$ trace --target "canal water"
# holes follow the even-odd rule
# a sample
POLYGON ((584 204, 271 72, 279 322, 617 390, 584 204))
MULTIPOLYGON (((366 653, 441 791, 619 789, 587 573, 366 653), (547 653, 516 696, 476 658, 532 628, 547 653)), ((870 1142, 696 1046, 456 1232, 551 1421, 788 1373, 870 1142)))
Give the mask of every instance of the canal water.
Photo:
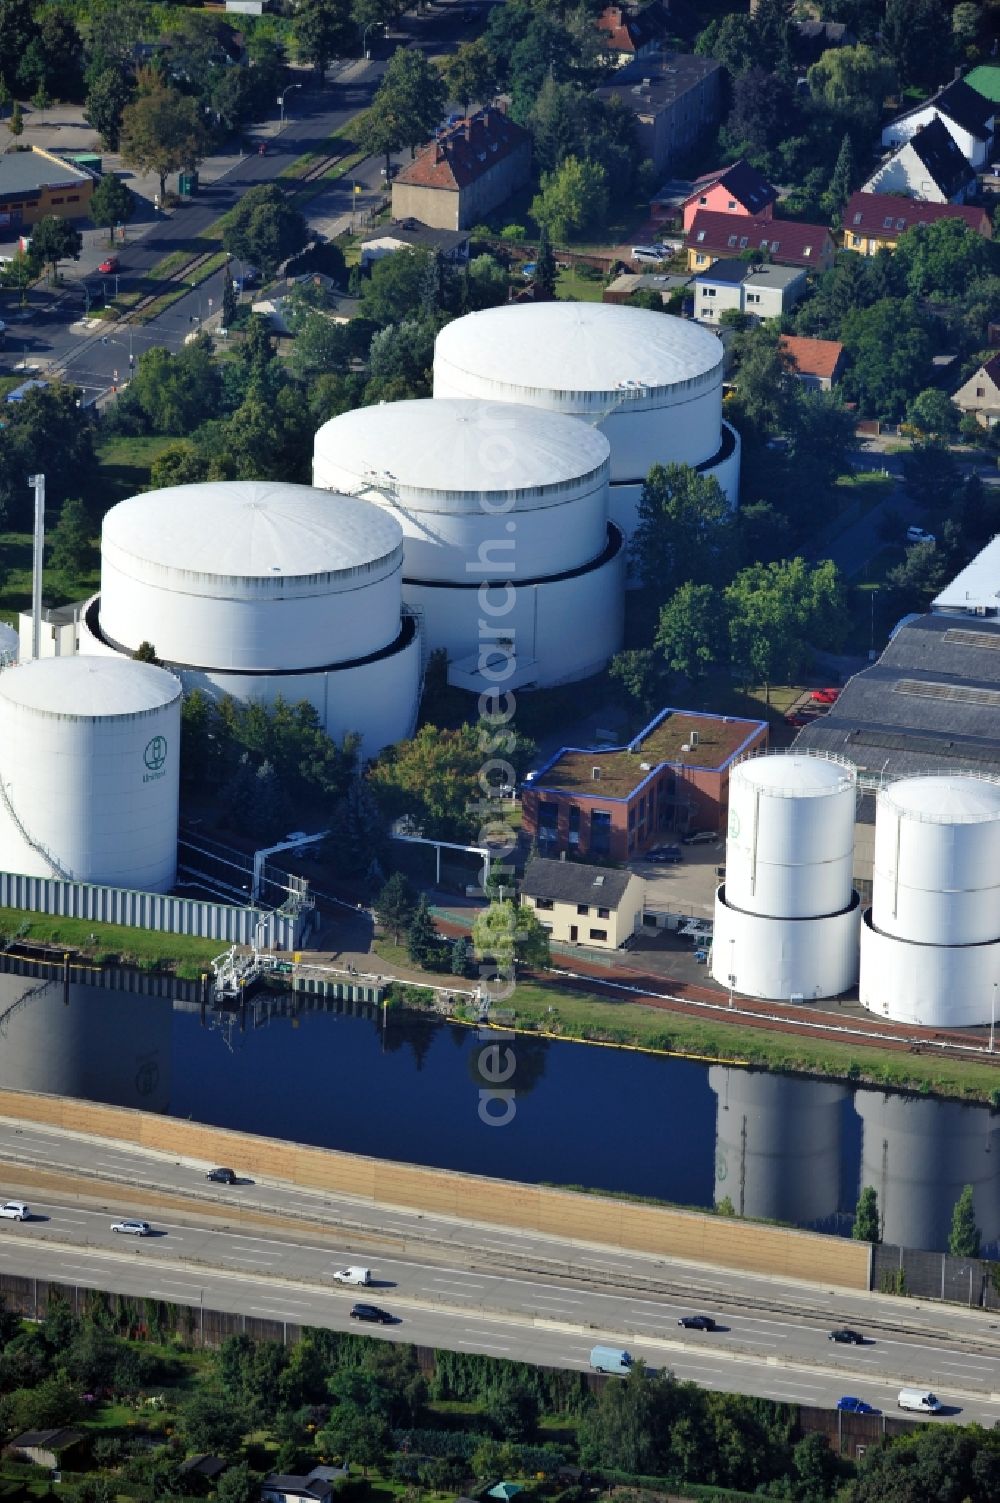
POLYGON ((701 1208, 728 1199, 736 1212, 847 1235, 861 1184, 876 1186, 886 1242, 937 1250, 946 1248, 952 1210, 964 1184, 972 1184, 985 1252, 1000 1253, 1000 1114, 981 1107, 619 1050, 519 1036, 509 1041, 512 1058, 484 1053, 496 1039, 456 1025, 390 1020, 384 1038, 377 1018, 349 1015, 338 1003, 293 995, 262 996, 238 1014, 220 1016, 160 983, 117 975, 101 986, 16 974, 0 960, 0 1086, 86 1098, 344 1150, 518 1180, 628 1192, 701 1208), (162 988, 164 996, 119 990, 125 985, 162 988), (490 1100, 496 1088, 514 1094, 490 1100))

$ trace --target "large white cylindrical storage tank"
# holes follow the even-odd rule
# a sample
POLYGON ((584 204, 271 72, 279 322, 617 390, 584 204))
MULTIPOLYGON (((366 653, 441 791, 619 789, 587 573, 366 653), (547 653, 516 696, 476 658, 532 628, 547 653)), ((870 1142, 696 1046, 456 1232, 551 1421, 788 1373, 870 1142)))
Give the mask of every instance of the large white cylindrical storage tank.
POLYGON ((843 1086, 727 1066, 711 1066, 708 1081, 717 1098, 715 1204, 728 1198, 737 1215, 813 1225, 827 1220, 839 1211, 844 1109, 849 1093, 843 1086))
POLYGON ((1000 1235, 1000 1119, 985 1107, 857 1089, 854 1102, 863 1124, 861 1184, 876 1188, 884 1242, 905 1247, 941 1251, 947 1249, 953 1209, 966 1183, 972 1186, 977 1223, 982 1233, 983 1252, 995 1254, 1000 1235))
POLYGON ((906 941, 882 934, 875 928, 870 908, 863 917, 860 934, 860 969, 859 998, 863 1006, 884 1019, 928 1027, 955 1028, 978 1026, 988 1023, 994 1011, 1000 1021, 997 989, 1000 985, 1000 943, 950 946, 906 941))
POLYGON ((862 910, 857 894, 852 892, 850 904, 840 912, 815 918, 786 919, 746 913, 729 904, 726 884, 716 894, 711 973, 715 980, 743 995, 771 1000, 806 1001, 838 996, 852 988, 858 979, 859 957, 858 939, 862 910))
POLYGON ((168 997, 148 996, 70 983, 67 998, 62 982, 0 973, 0 1016, 4 1017, 3 1045, 0 1049, 0 1088, 80 1098, 125 1108, 164 1113, 170 1105, 172 1004, 168 997))
POLYGON ((892 784, 879 793, 875 828, 872 917, 875 928, 884 934, 929 945, 938 944, 947 946, 988 944, 1000 938, 1000 782, 959 775, 911 777, 892 784))
POLYGON ((726 903, 747 913, 786 918, 808 918, 840 912, 851 902, 857 777, 854 769, 832 761, 794 753, 763 756, 743 761, 730 776, 728 836, 726 854, 726 903))
POLYGON ((314 444, 313 477, 315 486, 373 501, 400 522, 404 535, 404 577, 407 581, 450 582, 475 592, 483 579, 531 579, 576 569, 603 554, 607 541, 609 443, 596 428, 537 408, 488 401, 413 400, 357 409, 333 418, 318 431, 314 444))
POLYGON ((149 664, 124 659, 76 657, 37 660, 0 674, 0 870, 152 891, 169 890, 176 876, 181 685, 172 674, 149 664))
POLYGON ((355 498, 341 497, 334 513, 329 495, 306 486, 257 481, 208 483, 157 490, 124 500, 107 513, 102 526, 100 626, 103 638, 116 649, 133 652, 143 640, 152 643, 160 659, 178 665, 239 672, 288 671, 356 660, 386 648, 399 634, 403 547, 400 523, 380 508, 355 498))
MULTIPOLYGON (((723 349, 717 337, 695 323, 650 311, 609 304, 553 302, 548 304, 510 305, 471 314, 453 321, 439 333, 434 349, 434 399, 457 398, 526 404, 576 417, 601 428, 611 445, 612 516, 616 520, 614 493, 616 486, 632 487, 630 504, 653 464, 677 462, 701 468, 719 466, 722 476, 731 479, 736 438, 722 422, 723 349)), ((735 489, 725 491, 735 501, 735 489)))

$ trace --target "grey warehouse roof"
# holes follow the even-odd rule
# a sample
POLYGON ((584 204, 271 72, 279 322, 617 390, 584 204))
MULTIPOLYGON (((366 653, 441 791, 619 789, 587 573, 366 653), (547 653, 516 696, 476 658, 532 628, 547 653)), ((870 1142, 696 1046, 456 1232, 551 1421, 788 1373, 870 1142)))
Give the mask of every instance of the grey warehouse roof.
POLYGON ((564 485, 596 472, 608 463, 610 445, 602 433, 577 419, 527 405, 462 399, 406 400, 354 410, 330 420, 316 435, 317 456, 326 450, 336 470, 356 474, 359 486, 396 482, 410 489, 429 492, 510 493, 564 485))
POLYGON ((722 345, 715 335, 692 322, 653 311, 608 304, 555 302, 505 306, 470 314, 449 323, 436 338, 435 355, 454 367, 510 387, 558 392, 611 392, 631 382, 652 388, 667 387, 701 377, 721 367, 722 345))
POLYGON ((633 874, 627 870, 599 867, 576 862, 555 860, 537 857, 527 862, 521 887, 524 894, 560 902, 583 903, 612 908, 619 906, 633 874))
POLYGON ((831 711, 801 730, 794 749, 834 753, 855 763, 862 775, 875 780, 933 772, 977 772, 995 775, 1000 771, 1000 624, 978 619, 925 614, 900 628, 876 664, 852 678, 831 711))
POLYGON ((312 487, 271 482, 209 482, 156 490, 124 500, 106 513, 102 531, 102 552, 122 554, 164 569, 213 578, 310 578, 367 567, 402 547, 402 529, 394 517, 372 503, 357 498, 337 497, 312 487))
POLYGON ((35 660, 0 674, 0 697, 15 705, 65 718, 99 718, 136 715, 153 711, 171 703, 181 695, 181 684, 171 673, 155 665, 115 657, 76 656, 35 660))
POLYGON ((12 197, 38 191, 42 188, 77 187, 93 180, 93 175, 81 168, 62 161, 45 152, 25 151, 8 151, 0 155, 0 198, 12 197))

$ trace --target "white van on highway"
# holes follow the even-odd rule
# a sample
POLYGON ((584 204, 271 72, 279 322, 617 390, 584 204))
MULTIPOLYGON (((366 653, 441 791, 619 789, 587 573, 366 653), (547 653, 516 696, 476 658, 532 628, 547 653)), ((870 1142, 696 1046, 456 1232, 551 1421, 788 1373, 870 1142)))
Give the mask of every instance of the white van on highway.
POLYGON ((372 1282, 370 1269, 353 1265, 333 1273, 333 1277, 336 1281, 346 1285, 359 1286, 369 1286, 372 1282))
POLYGON ((920 1390, 909 1388, 903 1388, 898 1395, 898 1408, 924 1413, 938 1413, 942 1411, 944 1406, 934 1393, 928 1390, 920 1390))

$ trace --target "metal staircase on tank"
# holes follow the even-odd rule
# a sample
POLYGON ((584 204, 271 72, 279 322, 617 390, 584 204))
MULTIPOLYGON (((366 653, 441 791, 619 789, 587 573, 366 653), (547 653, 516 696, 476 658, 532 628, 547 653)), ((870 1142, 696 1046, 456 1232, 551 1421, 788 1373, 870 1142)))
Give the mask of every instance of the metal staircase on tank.
POLYGON ((31 988, 7 1007, 0 1015, 0 1038, 5 1039, 8 1024, 13 1015, 23 1008, 37 995, 47 990, 52 984, 50 978, 46 978, 31 988))
POLYGON ((0 799, 15 827, 27 845, 41 856, 51 866, 53 874, 65 880, 74 881, 72 873, 66 870, 52 853, 42 843, 31 836, 21 820, 10 798, 7 787, 0 776, 0 799))

